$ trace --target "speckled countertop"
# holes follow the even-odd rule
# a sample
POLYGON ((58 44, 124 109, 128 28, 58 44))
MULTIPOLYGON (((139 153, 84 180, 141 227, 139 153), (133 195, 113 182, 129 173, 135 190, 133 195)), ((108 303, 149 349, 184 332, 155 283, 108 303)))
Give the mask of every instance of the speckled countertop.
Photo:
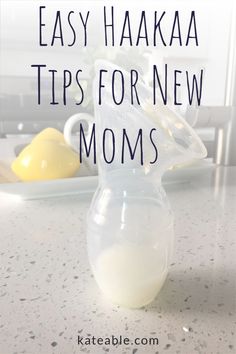
POLYGON ((7 200, 1 197, 0 204, 0 354, 24 353, 29 354, 38 354, 107 353, 130 353, 229 354, 236 353, 236 167, 212 169, 191 181, 169 186, 167 191, 175 214, 176 243, 175 252, 168 279, 155 302, 141 310, 127 310, 107 303, 101 295, 91 274, 87 258, 84 220, 90 200, 89 196, 65 197, 31 201, 19 201, 7 200), (77 341, 78 333, 82 336, 96 336, 103 337, 124 335, 132 340, 136 337, 158 337, 160 345, 132 346, 115 348, 110 346, 78 346, 77 341))

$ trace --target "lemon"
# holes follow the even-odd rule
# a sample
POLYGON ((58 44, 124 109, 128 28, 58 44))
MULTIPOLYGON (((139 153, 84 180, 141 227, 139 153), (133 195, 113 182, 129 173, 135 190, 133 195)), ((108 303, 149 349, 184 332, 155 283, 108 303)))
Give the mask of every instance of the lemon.
MULTIPOLYGON (((43 135, 41 132, 41 138, 36 137, 32 143, 24 148, 12 164, 12 171, 23 181, 47 180, 70 177, 74 176, 80 166, 79 155, 75 152, 67 145, 54 140, 46 140, 42 139, 43 135)), ((61 137, 50 130, 51 137, 62 139, 61 137)))
POLYGON ((47 128, 43 130, 38 134, 35 137, 32 141, 31 143, 37 142, 43 140, 49 140, 56 141, 62 143, 66 143, 63 135, 61 132, 54 128, 47 128))

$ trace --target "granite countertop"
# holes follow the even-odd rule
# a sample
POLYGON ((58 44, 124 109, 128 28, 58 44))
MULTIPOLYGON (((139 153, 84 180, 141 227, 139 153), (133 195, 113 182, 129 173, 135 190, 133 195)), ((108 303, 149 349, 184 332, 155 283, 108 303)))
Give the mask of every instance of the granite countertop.
POLYGON ((1 197, 0 204, 0 354, 22 353, 31 354, 113 353, 120 353, 221 354, 236 353, 236 179, 236 167, 221 167, 209 171, 200 177, 167 187, 167 191, 175 216, 176 243, 175 251, 168 278, 160 294, 153 303, 140 310, 128 310, 111 305, 101 295, 90 272, 86 251, 85 226, 84 222, 91 196, 78 196, 25 201, 13 200, 1 197), (89 337, 125 336, 133 340, 137 338, 158 338, 159 345, 132 345, 115 348, 111 346, 82 346, 77 343, 78 335, 89 337))

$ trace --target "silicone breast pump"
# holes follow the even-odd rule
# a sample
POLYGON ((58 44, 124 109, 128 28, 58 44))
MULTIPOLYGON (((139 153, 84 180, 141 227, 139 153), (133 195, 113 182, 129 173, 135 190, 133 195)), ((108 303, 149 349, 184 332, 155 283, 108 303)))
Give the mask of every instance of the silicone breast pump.
MULTIPOLYGON (((165 106, 158 104, 154 107, 151 103, 152 91, 140 82, 137 86, 139 94, 139 104, 130 104, 130 91, 125 92, 123 104, 119 105, 114 104, 111 93, 112 72, 115 70, 122 70, 126 81, 130 76, 121 69, 107 62, 99 61, 96 66, 107 70, 103 94, 103 104, 98 104, 97 76, 95 80, 94 101, 95 107, 95 117, 97 137, 97 150, 99 174, 99 185, 92 201, 87 217, 87 242, 89 259, 96 282, 106 297, 112 302, 128 308, 139 308, 151 302, 159 292, 167 276, 174 241, 173 218, 166 194, 161 184, 162 175, 170 167, 207 156, 206 150, 200 139, 192 129, 182 118, 165 106), (142 139, 144 158, 143 166, 140 162, 140 152, 133 159, 127 158, 130 154, 128 144, 124 147, 121 140, 124 128, 131 143, 135 145, 138 130, 142 128, 142 139), (104 129, 113 129, 116 143, 115 157, 109 165, 104 159, 104 129), (155 163, 151 164, 155 150, 150 142, 150 131, 155 128, 155 139, 158 152, 158 157, 155 163), (127 159, 121 163, 122 150, 127 159)), ((112 138, 105 140, 106 154, 112 154, 114 142, 112 138)))

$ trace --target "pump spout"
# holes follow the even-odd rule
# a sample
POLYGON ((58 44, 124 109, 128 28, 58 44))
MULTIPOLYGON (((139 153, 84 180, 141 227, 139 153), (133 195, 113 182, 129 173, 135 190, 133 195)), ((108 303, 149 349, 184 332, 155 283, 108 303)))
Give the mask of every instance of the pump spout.
POLYGON ((197 134, 193 129, 182 117, 167 106, 160 104, 157 107, 152 105, 149 101, 144 99, 141 104, 143 112, 149 120, 158 127, 159 133, 159 164, 162 168, 164 173, 168 169, 189 164, 194 162, 207 156, 207 151, 203 143, 197 134))

